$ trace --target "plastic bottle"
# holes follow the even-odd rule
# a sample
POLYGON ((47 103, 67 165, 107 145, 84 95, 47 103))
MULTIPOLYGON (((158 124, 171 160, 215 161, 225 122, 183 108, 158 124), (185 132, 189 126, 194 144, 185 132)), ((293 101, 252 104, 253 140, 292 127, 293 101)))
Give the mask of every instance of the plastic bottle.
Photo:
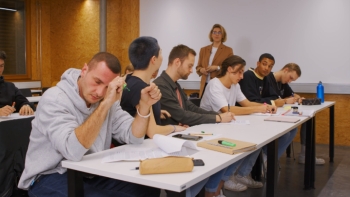
POLYGON ((322 103, 324 103, 324 86, 323 86, 321 81, 320 81, 317 86, 317 98, 320 98, 322 103))

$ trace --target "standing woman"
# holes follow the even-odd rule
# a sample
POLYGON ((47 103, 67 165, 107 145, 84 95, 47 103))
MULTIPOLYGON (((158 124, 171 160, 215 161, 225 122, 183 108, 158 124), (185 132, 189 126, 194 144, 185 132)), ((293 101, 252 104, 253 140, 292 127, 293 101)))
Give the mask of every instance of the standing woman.
POLYGON ((220 73, 220 67, 223 61, 228 57, 233 55, 233 49, 223 44, 227 39, 227 35, 224 27, 219 24, 214 24, 209 34, 209 38, 212 44, 201 48, 199 56, 198 64, 196 68, 196 71, 199 76, 201 76, 200 89, 200 99, 204 92, 206 86, 209 81, 220 73))

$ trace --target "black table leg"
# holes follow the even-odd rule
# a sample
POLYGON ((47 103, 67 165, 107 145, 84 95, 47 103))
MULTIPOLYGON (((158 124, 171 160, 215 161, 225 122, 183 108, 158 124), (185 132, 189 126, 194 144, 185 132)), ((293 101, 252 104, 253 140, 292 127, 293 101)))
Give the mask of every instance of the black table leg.
POLYGON ((287 157, 290 158, 291 148, 291 144, 287 147, 286 151, 287 157))
POLYGON ((266 196, 271 197, 277 196, 275 194, 275 188, 277 188, 278 167, 278 139, 273 140, 275 141, 270 142, 267 146, 267 167, 266 186, 266 196))
POLYGON ((315 117, 313 117, 306 122, 306 140, 305 144, 306 148, 305 160, 304 179, 304 189, 314 189, 315 171, 315 122, 315 117))
POLYGON ((334 156, 334 105, 330 107, 330 114, 329 112, 330 116, 329 117, 330 121, 329 128, 330 132, 329 141, 329 154, 330 162, 333 162, 334 156))
POLYGON ((67 170, 68 186, 68 196, 71 197, 83 197, 84 195, 83 177, 83 173, 73 170, 69 169, 67 170))
POLYGON ((166 191, 167 195, 167 197, 186 197, 186 190, 185 190, 180 193, 172 191, 166 191))
POLYGON ((261 176, 262 172, 261 165, 263 161, 262 155, 261 151, 252 169, 251 174, 252 178, 256 181, 261 181, 261 176))

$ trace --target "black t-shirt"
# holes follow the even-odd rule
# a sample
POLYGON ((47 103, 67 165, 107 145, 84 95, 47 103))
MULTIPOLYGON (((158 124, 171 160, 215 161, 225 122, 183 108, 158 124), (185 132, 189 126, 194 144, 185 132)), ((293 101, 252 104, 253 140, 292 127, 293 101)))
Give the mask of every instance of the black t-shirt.
POLYGON ((293 91, 289 85, 288 83, 284 84, 280 83, 282 82, 277 82, 272 72, 266 77, 274 92, 276 94, 282 98, 282 99, 285 98, 292 96, 294 92, 293 91))
MULTIPOLYGON (((123 110, 128 112, 130 115, 134 117, 137 112, 136 109, 136 105, 138 105, 140 100, 141 92, 141 90, 148 86, 150 86, 149 85, 139 78, 135 76, 129 75, 128 74, 125 81, 127 84, 127 86, 130 91, 129 91, 125 88, 122 95, 121 104, 120 104, 123 110)), ((155 120, 157 125, 161 125, 160 115, 161 113, 161 106, 159 101, 152 106, 152 107, 155 120)))
POLYGON ((261 78, 255 73, 253 68, 251 68, 245 72, 243 76, 244 76, 242 80, 240 80, 239 85, 240 83, 241 90, 245 96, 249 101, 261 103, 266 103, 271 104, 271 100, 274 100, 278 98, 278 95, 275 94, 270 87, 269 81, 265 77, 261 78))

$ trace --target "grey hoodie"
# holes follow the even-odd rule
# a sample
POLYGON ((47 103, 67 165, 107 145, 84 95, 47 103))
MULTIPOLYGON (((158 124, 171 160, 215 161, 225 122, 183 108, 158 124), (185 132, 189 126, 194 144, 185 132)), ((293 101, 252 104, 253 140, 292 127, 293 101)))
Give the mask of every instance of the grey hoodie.
POLYGON ((76 136, 74 130, 84 122, 94 111, 98 107, 99 103, 94 104, 88 109, 85 102, 79 95, 77 81, 81 71, 77 69, 68 69, 62 76, 60 82, 54 87, 47 90, 41 99, 35 114, 35 118, 32 122, 32 129, 30 137, 30 141, 26 157, 25 168, 19 182, 19 188, 28 189, 32 182, 39 176, 43 174, 47 174, 58 173, 63 174, 67 170, 61 166, 61 161, 66 160, 77 161, 81 160, 84 155, 109 149, 112 137, 120 142, 130 144, 138 144, 143 142, 143 138, 137 138, 132 135, 131 126, 133 119, 129 114, 121 109, 118 101, 111 107, 96 139, 90 149, 86 149, 81 145, 76 136))

